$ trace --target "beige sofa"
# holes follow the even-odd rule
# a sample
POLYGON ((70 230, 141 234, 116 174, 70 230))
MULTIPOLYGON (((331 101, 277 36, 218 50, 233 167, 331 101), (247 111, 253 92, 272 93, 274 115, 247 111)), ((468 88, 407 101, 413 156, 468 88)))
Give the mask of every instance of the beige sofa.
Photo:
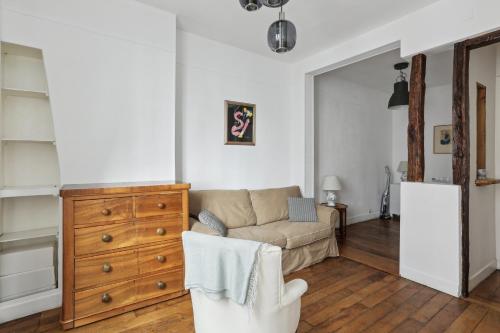
POLYGON ((258 190, 220 190, 190 191, 190 222, 192 231, 215 235, 218 234, 199 222, 196 218, 202 209, 207 209, 218 217, 228 228, 228 237, 258 241, 282 247, 283 274, 288 274, 322 261, 327 257, 335 257, 339 255, 335 234, 335 226, 339 217, 338 212, 334 209, 319 205, 317 207, 318 223, 298 222, 288 222, 288 197, 301 197, 299 186, 285 188, 258 190))

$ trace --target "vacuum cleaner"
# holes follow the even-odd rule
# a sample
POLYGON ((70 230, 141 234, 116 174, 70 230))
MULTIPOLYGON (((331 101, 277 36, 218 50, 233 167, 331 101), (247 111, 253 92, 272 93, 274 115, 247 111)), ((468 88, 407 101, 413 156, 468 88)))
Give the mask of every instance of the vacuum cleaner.
POLYGON ((391 219, 390 208, 390 190, 391 174, 390 170, 388 166, 385 166, 386 179, 386 186, 381 199, 380 210, 380 214, 379 218, 384 220, 388 220, 391 219))

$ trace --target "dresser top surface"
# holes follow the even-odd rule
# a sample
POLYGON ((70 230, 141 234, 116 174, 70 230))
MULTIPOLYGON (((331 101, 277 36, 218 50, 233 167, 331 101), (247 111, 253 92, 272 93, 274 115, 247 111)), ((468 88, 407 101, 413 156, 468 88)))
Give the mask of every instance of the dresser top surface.
POLYGON ((180 190, 185 190, 190 189, 191 185, 185 182, 174 180, 176 181, 157 181, 135 182, 109 183, 79 184, 71 184, 65 185, 60 189, 60 197, 108 194, 118 194, 159 191, 180 190))

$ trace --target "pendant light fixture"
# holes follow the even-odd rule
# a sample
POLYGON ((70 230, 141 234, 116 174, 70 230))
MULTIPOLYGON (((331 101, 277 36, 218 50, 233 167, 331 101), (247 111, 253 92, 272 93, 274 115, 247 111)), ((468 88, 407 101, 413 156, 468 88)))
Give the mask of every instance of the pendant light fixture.
POLYGON ((403 72, 403 70, 408 68, 409 64, 408 62, 403 62, 395 65, 394 69, 399 71, 400 73, 396 80, 394 84, 394 92, 390 98, 388 106, 389 110, 407 110, 409 103, 409 87, 408 83, 406 79, 406 73, 403 72))
POLYGON ((261 0, 261 1, 263 5, 268 7, 275 8, 280 7, 286 4, 290 0, 261 0))
POLYGON ((239 0, 241 6, 246 10, 250 12, 256 11, 262 7, 262 4, 261 0, 239 0))
POLYGON ((285 14, 283 11, 283 5, 287 4, 290 0, 239 0, 241 7, 248 11, 255 11, 261 8, 263 4, 265 7, 275 8, 280 7, 279 20, 272 23, 268 30, 267 38, 269 47, 273 52, 280 53, 285 53, 290 51, 295 47, 296 43, 297 34, 295 26, 292 22, 285 19, 285 14))
POLYGON ((281 5, 279 20, 272 23, 269 28, 267 37, 268 39, 268 44, 272 51, 278 53, 283 53, 291 51, 295 47, 297 34, 296 33, 296 29, 293 23, 285 19, 285 14, 281 5))

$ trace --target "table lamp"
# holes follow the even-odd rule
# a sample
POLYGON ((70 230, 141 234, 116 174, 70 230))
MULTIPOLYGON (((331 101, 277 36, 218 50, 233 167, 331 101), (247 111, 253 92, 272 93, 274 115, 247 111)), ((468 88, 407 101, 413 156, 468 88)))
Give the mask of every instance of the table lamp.
POLYGON ((407 181, 408 161, 401 161, 399 164, 397 171, 401 173, 401 181, 403 182, 407 181))
POLYGON ((341 190, 342 188, 339 180, 337 176, 326 176, 323 183, 323 190, 328 192, 327 193, 327 205, 332 207, 336 205, 336 196, 335 191, 341 190))

